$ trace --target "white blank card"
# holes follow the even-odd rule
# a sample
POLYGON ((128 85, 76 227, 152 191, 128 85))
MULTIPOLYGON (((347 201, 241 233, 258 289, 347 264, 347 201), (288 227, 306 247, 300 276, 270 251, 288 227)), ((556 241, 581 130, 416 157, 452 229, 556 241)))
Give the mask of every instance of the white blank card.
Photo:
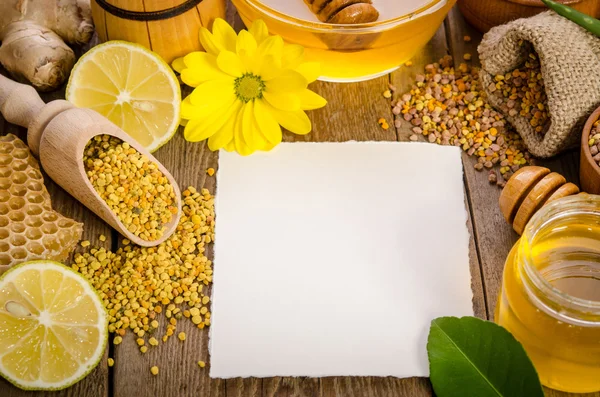
POLYGON ((426 343, 431 320, 440 316, 473 316, 471 282, 469 267, 469 237, 464 197, 460 149, 429 144, 407 143, 352 143, 284 143, 269 153, 261 153, 246 157, 220 151, 216 199, 216 219, 215 266, 210 342, 211 363, 210 376, 216 378, 290 376, 429 376, 426 343))

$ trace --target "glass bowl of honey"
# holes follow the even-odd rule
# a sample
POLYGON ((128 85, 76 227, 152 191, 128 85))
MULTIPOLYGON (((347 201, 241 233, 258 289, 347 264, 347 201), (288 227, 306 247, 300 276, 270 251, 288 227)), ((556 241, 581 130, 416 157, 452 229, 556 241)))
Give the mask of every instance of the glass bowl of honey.
POLYGON ((391 72, 407 61, 432 38, 456 0, 255 0, 232 0, 246 26, 250 26, 254 20, 261 19, 265 22, 271 34, 279 35, 288 43, 302 45, 305 49, 305 62, 320 62, 322 69, 321 80, 335 82, 353 82, 371 79, 391 72), (369 7, 371 19, 360 18, 361 7, 369 7), (374 21, 355 23, 357 21, 374 19, 374 21))

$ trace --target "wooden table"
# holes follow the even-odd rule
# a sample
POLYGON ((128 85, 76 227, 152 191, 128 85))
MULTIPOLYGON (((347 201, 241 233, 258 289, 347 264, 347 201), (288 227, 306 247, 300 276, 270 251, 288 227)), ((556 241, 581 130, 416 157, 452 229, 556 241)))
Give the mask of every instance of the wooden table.
MULTIPOLYGON (((119 346, 110 345, 101 363, 88 377, 69 389, 56 393, 37 393, 21 391, 0 379, 0 397, 21 397, 39 395, 86 397, 181 397, 185 396, 206 397, 312 396, 317 397, 425 397, 434 395, 429 380, 425 378, 406 379, 366 377, 295 378, 241 379, 221 380, 208 378, 208 368, 200 369, 196 363, 200 360, 209 362, 207 347, 209 330, 197 330, 190 321, 181 321, 177 327, 189 336, 184 344, 174 338, 142 355, 130 332, 119 346), (154 365, 160 367, 160 374, 154 378, 148 369, 154 365), (113 357, 117 363, 112 369, 107 366, 107 357, 113 357)), ((473 63, 477 62, 476 47, 482 36, 467 25, 455 7, 430 43, 414 58, 412 67, 404 66, 390 74, 371 81, 353 84, 314 83, 311 88, 330 101, 326 108, 308 113, 313 121, 313 132, 305 137, 285 135, 284 140, 335 141, 407 141, 410 134, 409 123, 395 130, 390 100, 382 96, 390 83, 396 86, 399 94, 409 89, 416 74, 422 71, 425 65, 436 61, 448 53, 460 61, 465 53, 473 54, 473 63), (391 127, 387 132, 378 125, 378 118, 385 118, 391 127), (468 44, 462 39, 468 34, 474 39, 468 44)), ((471 233, 470 256, 474 312, 481 318, 492 319, 500 285, 504 261, 517 236, 505 222, 499 210, 498 201, 500 189, 488 183, 487 173, 474 170, 475 159, 463 154, 465 188, 470 217, 468 226, 471 233)), ((209 151, 205 143, 188 143, 178 133, 171 142, 156 153, 156 157, 168 168, 183 189, 190 185, 215 191, 215 178, 208 177, 204 171, 209 167, 217 168, 217 154, 209 151)), ((84 238, 95 245, 115 249, 118 245, 118 234, 46 177, 45 181, 52 197, 53 207, 62 213, 85 223, 84 238), (108 236, 106 243, 98 240, 100 233, 108 236)), ((565 175, 568 180, 578 184, 578 152, 573 151, 541 164, 565 175)), ((25 131, 0 119, 1 134, 14 133, 25 139, 25 131)), ((231 4, 228 8, 228 19, 237 26, 242 26, 231 4)), ((547 396, 578 396, 549 390, 547 396)), ((61 97, 63 93, 52 93, 46 99, 61 97)), ((586 395, 600 397, 600 393, 586 395)))

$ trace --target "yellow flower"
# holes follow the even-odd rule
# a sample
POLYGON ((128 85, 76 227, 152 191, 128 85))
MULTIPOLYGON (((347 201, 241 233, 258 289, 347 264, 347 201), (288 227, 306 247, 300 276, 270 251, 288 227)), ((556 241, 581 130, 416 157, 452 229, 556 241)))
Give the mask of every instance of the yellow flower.
POLYGON ((302 46, 285 44, 280 36, 269 36, 266 25, 260 20, 255 21, 248 31, 243 29, 237 36, 230 25, 218 18, 213 25, 213 33, 200 27, 199 39, 206 52, 193 52, 173 62, 173 68, 180 73, 183 82, 194 88, 193 92, 183 100, 181 108, 182 123, 185 127, 184 135, 187 140, 196 142, 207 139, 210 150, 224 149, 246 155, 258 150, 268 151, 282 141, 282 127, 296 134, 308 134, 312 128, 310 120, 304 111, 320 108, 326 105, 325 99, 308 89, 308 84, 316 80, 320 72, 320 64, 304 62, 304 50, 302 46))

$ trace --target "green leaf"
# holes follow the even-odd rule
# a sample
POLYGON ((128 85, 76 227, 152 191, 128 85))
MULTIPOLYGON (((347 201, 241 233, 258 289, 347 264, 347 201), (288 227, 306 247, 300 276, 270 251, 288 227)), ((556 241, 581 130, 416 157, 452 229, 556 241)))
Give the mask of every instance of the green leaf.
POLYGON ((442 317, 432 321, 427 347, 430 366, 430 377, 437 397, 545 397, 536 371, 521 344, 505 329, 493 323, 472 317, 442 317))

